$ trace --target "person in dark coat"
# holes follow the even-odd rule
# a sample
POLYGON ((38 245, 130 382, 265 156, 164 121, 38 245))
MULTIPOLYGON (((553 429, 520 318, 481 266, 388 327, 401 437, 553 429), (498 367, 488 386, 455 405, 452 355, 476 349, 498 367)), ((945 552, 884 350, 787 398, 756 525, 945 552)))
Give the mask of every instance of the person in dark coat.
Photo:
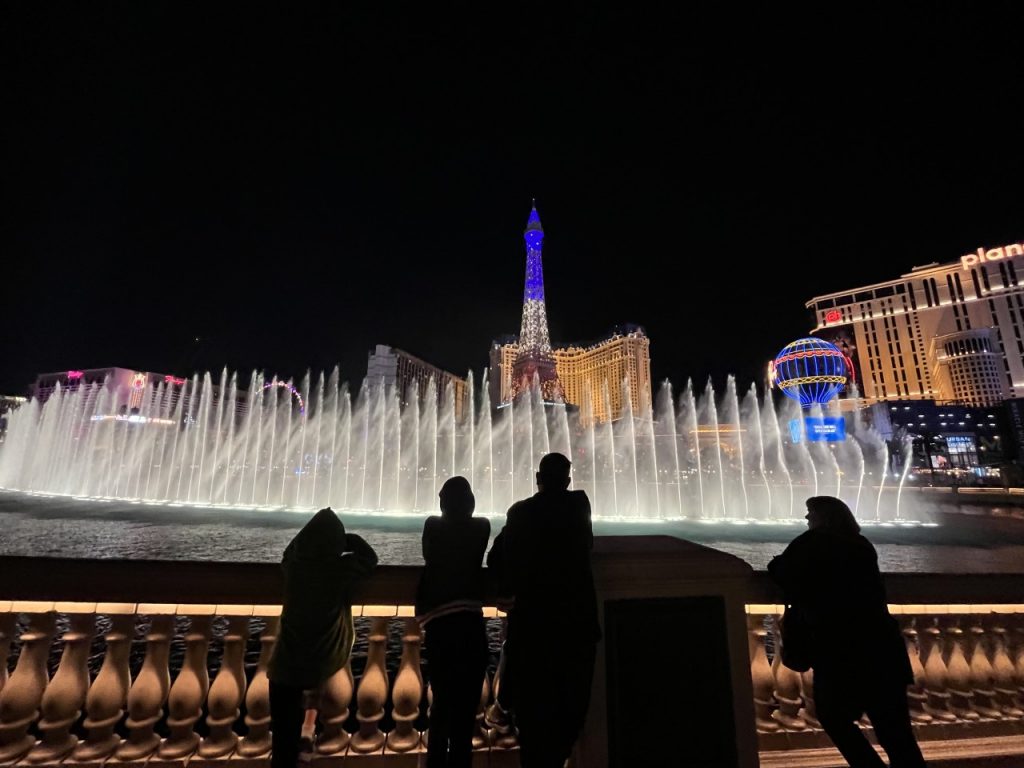
POLYGON ((593 540, 590 504, 584 491, 570 491, 570 462, 563 454, 551 453, 542 457, 536 477, 538 493, 512 506, 488 556, 488 566, 497 572, 501 593, 513 596, 512 606, 509 612, 502 703, 513 709, 519 736, 521 764, 526 768, 563 767, 582 728, 589 703, 596 647, 601 635, 591 563, 593 540))
POLYGON ((852 768, 884 768, 884 764, 856 723, 866 712, 893 768, 918 768, 925 764, 911 727, 906 687, 914 681, 908 655, 896 620, 888 612, 886 595, 874 547, 860 532, 860 528, 848 507, 838 497, 820 496, 806 500, 808 529, 767 565, 770 575, 783 588, 787 604, 799 606, 808 620, 817 715, 826 732, 852 768))
POLYGON ((425 656, 433 696, 430 712, 427 768, 469 768, 472 758, 472 735, 488 658, 488 645, 482 610, 483 593, 482 564, 490 534, 488 519, 472 517, 476 502, 469 483, 464 477, 457 476, 446 480, 439 493, 441 516, 431 516, 425 521, 422 540, 424 565, 416 596, 416 614, 425 632, 425 656))
POLYGON ((318 511, 290 542, 283 555, 284 591, 283 607, 277 639, 268 666, 272 735, 272 768, 294 768, 299 757, 301 733, 308 728, 310 742, 305 749, 312 751, 311 737, 315 722, 306 717, 307 704, 325 682, 348 662, 353 643, 352 590, 357 581, 367 576, 377 564, 377 554, 360 536, 346 532, 342 522, 331 508, 318 511))

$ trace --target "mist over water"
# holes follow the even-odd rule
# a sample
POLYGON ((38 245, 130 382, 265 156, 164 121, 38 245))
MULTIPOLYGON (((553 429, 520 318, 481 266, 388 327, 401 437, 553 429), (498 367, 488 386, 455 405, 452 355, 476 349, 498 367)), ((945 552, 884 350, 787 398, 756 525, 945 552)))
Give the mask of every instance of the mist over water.
MULTIPOLYGON (((823 415, 819 408, 805 413, 794 400, 758 393, 754 386, 739 392, 732 376, 722 392, 688 383, 680 394, 666 381, 651 402, 634 411, 623 382, 624 416, 613 423, 595 423, 591 401, 578 408, 543 403, 538 388, 493 412, 486 389, 470 373, 463 404, 450 385, 438 392, 432 381, 422 397, 410 396, 403 407, 397 388, 367 380, 353 393, 335 371, 305 378, 296 385, 253 372, 241 392, 236 374, 198 375, 183 384, 165 381, 135 391, 106 382, 56 390, 44 404, 33 400, 11 414, 6 440, 0 447, 0 488, 31 493, 212 508, 263 510, 309 510, 327 506, 340 510, 421 516, 436 510, 436 492, 447 478, 461 474, 472 482, 481 514, 502 514, 513 501, 532 494, 538 460, 549 451, 563 452, 573 460, 573 486, 589 493, 595 520, 646 521, 672 520, 766 522, 803 518, 805 497, 826 494, 841 496, 863 521, 926 520, 928 514, 900 492, 901 476, 890 468, 885 441, 873 430, 848 417, 848 439, 840 443, 808 442, 792 429, 806 415, 823 415)), ((605 412, 612 410, 612 392, 602 391, 605 412)))

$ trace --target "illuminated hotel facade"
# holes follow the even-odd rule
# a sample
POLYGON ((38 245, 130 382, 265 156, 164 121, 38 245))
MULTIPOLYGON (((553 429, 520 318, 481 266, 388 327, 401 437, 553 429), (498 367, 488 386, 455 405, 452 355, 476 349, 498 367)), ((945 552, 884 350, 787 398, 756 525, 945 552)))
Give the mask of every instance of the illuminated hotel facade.
POLYGON ((925 399, 943 403, 990 405, 1009 399, 1024 397, 1024 274, 1024 245, 1020 243, 969 253, 956 262, 916 267, 899 279, 816 297, 805 304, 814 313, 814 335, 837 344, 851 359, 861 399, 867 404, 884 401, 925 399))
MULTIPOLYGON (((652 405, 652 392, 650 362, 650 342, 642 328, 634 326, 615 331, 608 339, 589 345, 568 345, 551 349, 566 403, 579 407, 582 420, 587 421, 591 413, 597 423, 617 420, 625 414, 627 399, 634 413, 642 413, 652 405)), ((490 385, 492 404, 497 407, 509 403, 514 395, 512 370, 520 347, 513 336, 492 343, 490 358, 490 385)))
POLYGON ((371 387, 381 382, 387 387, 397 387, 398 396, 402 406, 407 405, 409 396, 414 392, 421 400, 426 395, 429 382, 433 379, 436 389, 437 403, 441 405, 447 391, 451 391, 454 401, 455 417, 460 420, 465 415, 467 406, 467 380, 435 366, 402 350, 378 343, 374 350, 368 354, 367 381, 371 387))

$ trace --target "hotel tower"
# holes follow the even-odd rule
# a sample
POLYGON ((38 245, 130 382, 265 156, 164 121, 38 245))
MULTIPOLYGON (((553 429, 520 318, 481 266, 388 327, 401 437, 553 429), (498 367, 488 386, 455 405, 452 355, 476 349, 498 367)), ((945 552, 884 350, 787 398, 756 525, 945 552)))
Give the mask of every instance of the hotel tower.
POLYGON ((950 263, 933 263, 914 268, 897 279, 816 297, 807 302, 815 317, 814 335, 836 343, 850 357, 860 395, 867 403, 906 399, 928 399, 940 402, 989 405, 1008 399, 1024 397, 1024 283, 1024 243, 978 250, 950 263))

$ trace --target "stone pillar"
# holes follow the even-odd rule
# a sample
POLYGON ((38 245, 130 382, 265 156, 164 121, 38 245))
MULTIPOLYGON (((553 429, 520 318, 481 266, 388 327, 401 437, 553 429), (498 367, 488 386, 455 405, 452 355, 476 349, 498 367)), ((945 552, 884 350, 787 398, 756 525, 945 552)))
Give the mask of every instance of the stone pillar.
MULTIPOLYGON (((0 601, 0 658, 7 659, 9 655, 11 643, 15 630, 17 614, 11 610, 12 601, 0 601)), ((1 693, 8 679, 7 664, 3 662, 0 666, 0 691, 1 693)))
POLYGON ((806 722, 808 726, 814 729, 820 729, 821 725, 816 714, 816 705, 814 697, 814 674, 813 669, 809 669, 805 672, 801 673, 801 691, 804 703, 804 706, 800 713, 801 718, 806 722))
POLYGON ((13 762, 25 755, 35 745, 35 738, 27 731, 39 715, 39 710, 48 682, 47 660, 55 628, 56 615, 53 611, 53 603, 14 603, 14 609, 28 613, 28 624, 20 639, 22 643, 16 667, 0 693, 0 763, 13 762))
POLYGON ((170 688, 169 661, 169 648, 174 626, 175 605, 141 604, 138 609, 140 614, 151 616, 152 623, 146 638, 146 655, 142 666, 129 691, 128 698, 128 718, 125 724, 129 731, 129 735, 116 752, 117 759, 124 761, 136 761, 146 759, 160 747, 160 737, 154 732, 154 727, 161 717, 170 688))
POLYGON ((334 755, 342 752, 349 746, 351 735, 343 728, 350 715, 350 706, 354 690, 354 683, 350 661, 327 681, 322 692, 319 716, 323 730, 317 745, 317 753, 325 755, 334 755))
POLYGON ((923 724, 932 722, 933 718, 926 710, 927 706, 926 679, 925 670, 920 657, 919 637, 916 625, 921 619, 916 615, 908 613, 901 616, 901 628, 905 643, 914 681, 912 685, 908 686, 908 703, 912 722, 923 724))
POLYGON ((993 640, 993 656, 992 660, 993 678, 993 685, 996 695, 996 703, 1005 717, 1015 719, 1024 718, 1024 710, 1018 705, 1014 665, 1009 654, 1008 620, 1013 617, 999 611, 999 606, 994 606, 997 612, 993 613, 990 627, 993 640))
POLYGON ((183 664, 169 691, 167 725, 170 731, 169 737, 162 742, 157 754, 161 759, 172 760, 184 758, 194 753, 199 743, 199 737, 195 730, 195 725, 202 715, 202 710, 209 688, 207 662, 213 606, 198 606, 189 606, 192 613, 189 629, 184 639, 185 649, 183 664))
POLYGON ((783 640, 778 626, 784 606, 777 606, 777 613, 773 616, 775 631, 773 637, 775 644, 775 653, 771 667, 774 684, 773 695, 779 707, 770 715, 785 728, 791 730, 805 730, 808 724, 799 716, 802 705, 800 690, 800 674, 784 665, 782 658, 782 650, 783 640))
POLYGON ((501 703, 502 684, 505 674, 506 663, 505 640, 507 633, 507 616, 502 614, 502 649, 494 676, 492 685, 493 701, 486 710, 485 721, 489 728, 488 735, 488 740, 492 748, 505 750, 514 748, 517 744, 517 740, 509 713, 504 708, 501 703))
POLYGON ((385 743, 385 736, 379 726, 385 714, 384 709, 388 693, 388 678, 386 668, 387 617, 374 617, 368 641, 367 663, 357 691, 357 718, 360 724, 359 731, 351 738, 350 749, 360 754, 381 751, 385 743))
POLYGON ((752 768, 759 765, 745 606, 752 574, 750 566, 735 556, 668 536, 596 536, 592 561, 604 640, 597 645, 589 712, 575 749, 575 764, 589 768, 678 764, 683 759, 695 765, 713 765, 717 768, 752 768), (671 736, 638 738, 636 734, 651 734, 651 709, 643 703, 671 701, 671 736), (659 665, 657 674, 649 674, 638 654, 644 659, 676 659, 684 662, 659 665))
POLYGON ((91 641, 95 630, 95 603, 56 603, 56 612, 68 615, 69 628, 63 637, 64 647, 59 665, 42 698, 41 706, 42 718, 38 726, 42 739, 28 755, 28 762, 33 763, 55 762, 70 754, 78 744, 78 737, 71 733, 72 728, 78 720, 86 700, 90 679, 88 667, 88 658, 91 641))
POLYGON ((969 606, 953 604, 950 608, 951 613, 945 623, 945 631, 948 647, 947 674, 947 689, 950 695, 950 709, 959 718, 970 721, 980 720, 980 716, 973 708, 974 695, 971 686, 970 666, 967 661, 964 645, 964 634, 961 624, 963 615, 969 610, 969 606))
POLYGON ((237 748, 238 737, 232 728, 240 716, 240 707, 245 695, 246 685, 244 670, 244 654, 252 608, 244 606, 218 606, 218 613, 228 615, 228 628, 223 640, 223 654, 221 666, 210 688, 207 704, 208 713, 206 721, 210 734, 200 742, 198 755, 207 759, 228 756, 237 748))
POLYGON ((753 695, 756 728, 761 731, 771 732, 779 730, 779 725, 772 717, 776 705, 773 698, 774 679, 771 666, 768 661, 765 646, 765 642, 768 634, 764 627, 764 619, 765 613, 757 612, 766 610, 772 606, 750 606, 747 618, 749 643, 750 675, 753 688, 753 695))
POLYGON ((415 618, 406 618, 403 639, 403 650, 392 693, 394 729, 388 734, 386 742, 388 750, 396 752, 410 752, 420 745, 420 735, 415 726, 415 722, 419 715, 419 708, 423 693, 423 684, 420 663, 421 634, 418 622, 415 618))
POLYGON ((267 756, 271 751, 269 687, 267 668, 276 641, 281 607, 256 606, 253 616, 264 616, 266 623, 260 638, 261 649, 256 671, 249 685, 246 697, 246 710, 245 723, 248 728, 248 734, 240 740, 237 755, 248 758, 267 756))
POLYGON ((988 634, 985 630, 982 614, 974 613, 969 617, 972 646, 969 664, 970 670, 970 679, 974 700, 974 709, 982 718, 1002 719, 1003 715, 996 703, 996 692, 994 686, 994 671, 988 656, 988 634))
POLYGON ((121 738, 114 732, 125 713, 126 702, 131 682, 129 659, 130 647, 136 617, 134 604, 102 604, 97 604, 97 614, 110 616, 111 626, 105 637, 106 650, 101 667, 88 692, 85 703, 86 715, 83 725, 87 732, 86 739, 77 746, 73 758, 76 762, 100 761, 113 754, 121 742, 121 738))
POLYGON ((486 725, 485 724, 485 715, 490 696, 490 686, 487 672, 485 669, 483 677, 481 689, 481 695, 478 704, 473 736, 473 749, 482 749, 486 747, 488 742, 486 725))
POLYGON ((926 712, 935 719, 946 722, 953 722, 957 718, 949 709, 950 695, 947 690, 947 669, 943 656, 943 643, 942 632, 938 624, 938 616, 931 617, 922 631, 928 646, 924 661, 925 689, 927 696, 926 712))

